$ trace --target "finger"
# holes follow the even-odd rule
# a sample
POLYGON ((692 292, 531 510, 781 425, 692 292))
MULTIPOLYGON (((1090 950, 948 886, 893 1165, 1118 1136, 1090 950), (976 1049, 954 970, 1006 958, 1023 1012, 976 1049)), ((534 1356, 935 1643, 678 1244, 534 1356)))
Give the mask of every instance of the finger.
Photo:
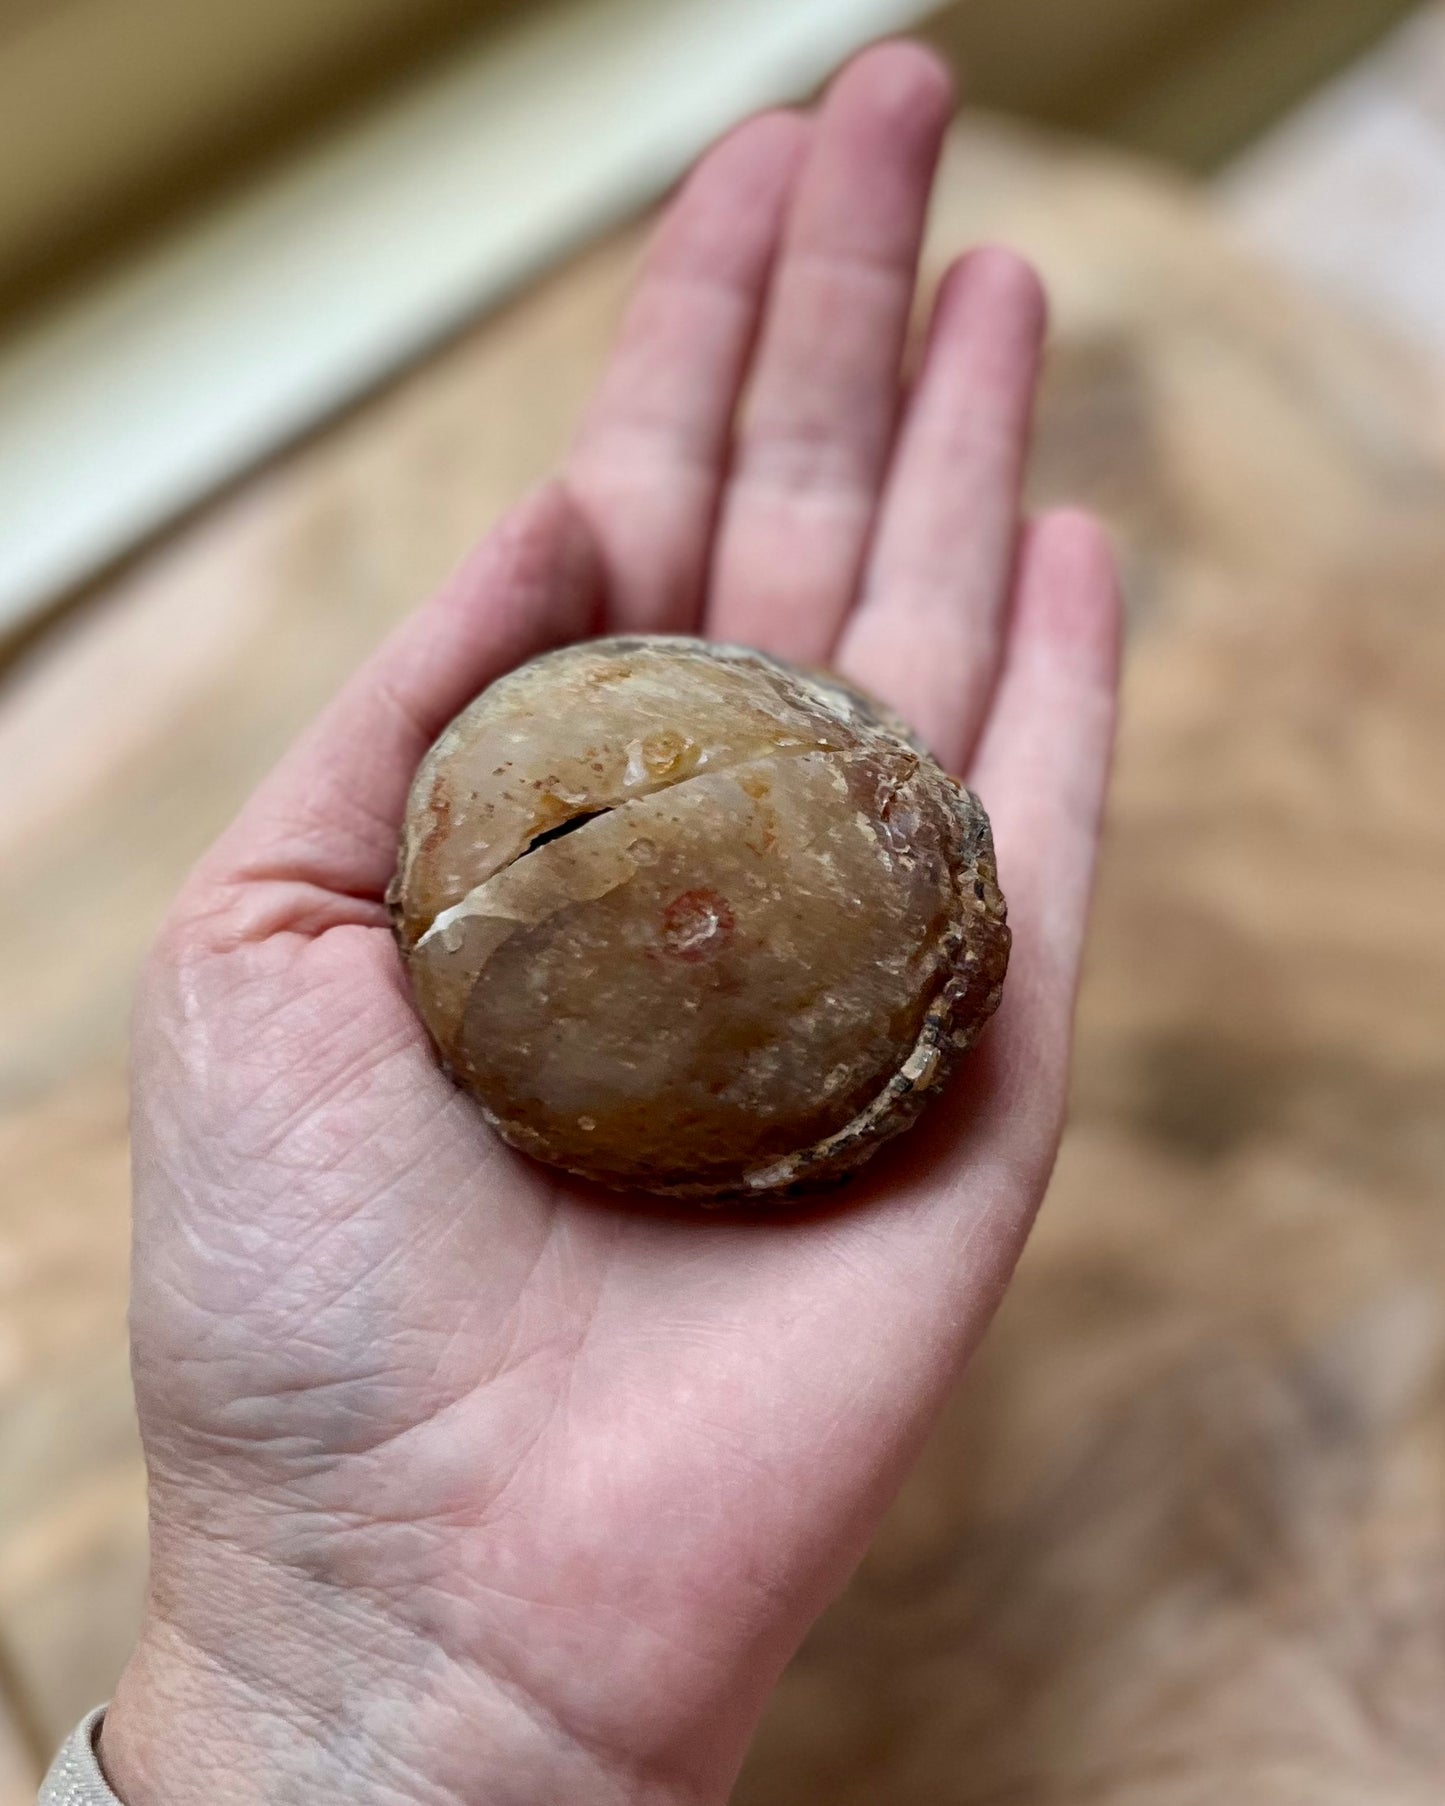
POLYGON ((226 890, 263 880, 323 893, 311 900, 320 917, 328 917, 327 896, 364 906, 379 903, 395 865, 398 833, 408 787, 420 759, 442 728, 486 685, 524 659, 590 630, 600 598, 600 575, 590 531, 561 486, 553 484, 534 495, 493 531, 440 594, 399 628, 297 742, 198 868, 192 891, 226 890))
POLYGON ((1053 1109, 1062 1105, 1063 1073, 1114 736, 1119 665, 1121 610, 1113 557, 1103 530, 1091 516, 1065 511, 1045 517, 1025 532, 1020 553, 1017 594, 996 697, 969 779, 992 816, 1001 884, 1007 897, 1015 945, 997 1030, 1023 1057, 1010 1062, 1008 1045, 996 1049, 1036 1093, 1047 1093, 1053 1109), (1052 1075, 1038 1070, 1049 1049, 1059 1050, 1060 1070, 1052 1075))
POLYGON ((922 366, 889 473, 859 603, 847 624, 838 654, 838 666, 902 712, 949 770, 963 770, 982 723, 998 667, 1016 549, 1020 495, 1046 315, 1044 293, 1031 267, 1006 250, 976 251, 953 267, 941 285, 922 366))
POLYGON ((725 496, 713 566, 708 631, 807 662, 827 659, 855 588, 896 421, 900 367, 930 186, 951 107, 951 85, 942 64, 918 46, 894 43, 864 53, 837 79, 823 104, 811 153, 794 198, 725 496))
POLYGON ((569 468, 570 485, 594 525, 607 567, 613 624, 625 630, 688 630, 697 626, 708 551, 737 399, 749 358, 789 196, 810 135, 809 122, 797 115, 777 112, 748 121, 703 159, 662 221, 603 379, 574 446, 569 468))

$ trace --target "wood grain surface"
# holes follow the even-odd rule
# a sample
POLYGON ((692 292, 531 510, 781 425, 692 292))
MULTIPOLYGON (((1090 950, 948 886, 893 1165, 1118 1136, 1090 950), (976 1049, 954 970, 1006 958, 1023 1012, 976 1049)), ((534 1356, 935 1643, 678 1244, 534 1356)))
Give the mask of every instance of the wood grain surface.
MULTIPOLYGON (((1014 1806, 1436 1806, 1445 1788, 1445 834, 1438 787, 1445 760, 1445 475, 1434 374, 1312 303, 1233 249, 1198 194, 1132 167, 980 124, 954 137, 938 209, 935 260, 962 241, 1004 236, 1038 257, 1056 293, 1055 344, 1036 473, 1038 495, 1090 500, 1116 523, 1128 575, 1133 625, 1123 743, 1080 1028, 1073 1123, 1039 1232, 992 1336, 854 1584, 817 1628, 786 1678, 737 1794, 741 1805, 1014 1806)), ((155 547, 12 660, 0 698, 0 1648, 0 1801, 20 1800, 40 1757, 111 1683, 133 1631, 143 1580, 143 1498, 124 1361, 125 1011, 135 960, 187 864, 340 678, 562 448, 635 263, 636 233, 604 245, 155 547)))

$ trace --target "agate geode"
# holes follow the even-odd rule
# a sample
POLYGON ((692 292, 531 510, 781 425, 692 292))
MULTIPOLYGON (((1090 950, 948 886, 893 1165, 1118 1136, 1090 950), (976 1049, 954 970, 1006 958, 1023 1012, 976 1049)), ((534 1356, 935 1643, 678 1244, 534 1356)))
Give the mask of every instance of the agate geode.
POLYGON ((443 732, 422 763, 411 791, 390 905, 417 1006, 446 1067, 504 1138, 525 1153, 605 1185, 694 1198, 768 1198, 843 1178, 913 1120, 998 1005, 1010 947, 987 818, 975 797, 945 774, 897 720, 841 683, 744 650, 679 638, 609 638, 543 656, 494 683, 443 732))

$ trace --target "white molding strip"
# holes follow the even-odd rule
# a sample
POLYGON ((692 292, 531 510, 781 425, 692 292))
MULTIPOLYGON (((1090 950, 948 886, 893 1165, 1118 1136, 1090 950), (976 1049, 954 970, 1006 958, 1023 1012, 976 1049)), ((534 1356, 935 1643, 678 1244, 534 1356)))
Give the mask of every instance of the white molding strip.
POLYGON ((505 34, 478 41, 444 70, 186 232, 0 351, 0 632, 79 583, 208 492, 326 416, 587 236, 656 197, 716 133, 753 108, 805 92, 854 47, 922 16, 928 0, 567 0, 505 34))

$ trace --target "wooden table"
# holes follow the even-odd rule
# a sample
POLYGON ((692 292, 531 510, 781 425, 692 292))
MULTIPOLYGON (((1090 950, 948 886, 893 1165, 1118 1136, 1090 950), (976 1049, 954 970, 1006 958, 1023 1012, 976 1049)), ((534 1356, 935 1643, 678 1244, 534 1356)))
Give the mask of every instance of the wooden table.
MULTIPOLYGON (((1445 821, 1437 788, 1445 762, 1445 477, 1432 375, 1237 254, 1197 194, 1133 167, 977 125, 954 138, 938 210, 937 248, 1002 235, 1038 257, 1056 292, 1056 340, 1035 480, 1041 496, 1082 496, 1114 520, 1126 558, 1133 626, 1123 744, 1080 1030, 1074 1119, 1044 1221, 993 1335, 851 1590, 821 1623, 785 1680, 739 1791, 741 1806, 816 1800, 847 1806, 1180 1806, 1219 1799, 1265 1806, 1437 1806, 1445 1787, 1445 821)), ((186 865, 343 673, 562 448, 637 254, 630 233, 599 248, 139 557, 13 660, 0 695, 0 1289, 0 1802, 21 1800, 41 1754, 112 1681, 135 1622, 143 1577, 143 1499, 124 1361, 125 1007, 135 959, 186 865)))

